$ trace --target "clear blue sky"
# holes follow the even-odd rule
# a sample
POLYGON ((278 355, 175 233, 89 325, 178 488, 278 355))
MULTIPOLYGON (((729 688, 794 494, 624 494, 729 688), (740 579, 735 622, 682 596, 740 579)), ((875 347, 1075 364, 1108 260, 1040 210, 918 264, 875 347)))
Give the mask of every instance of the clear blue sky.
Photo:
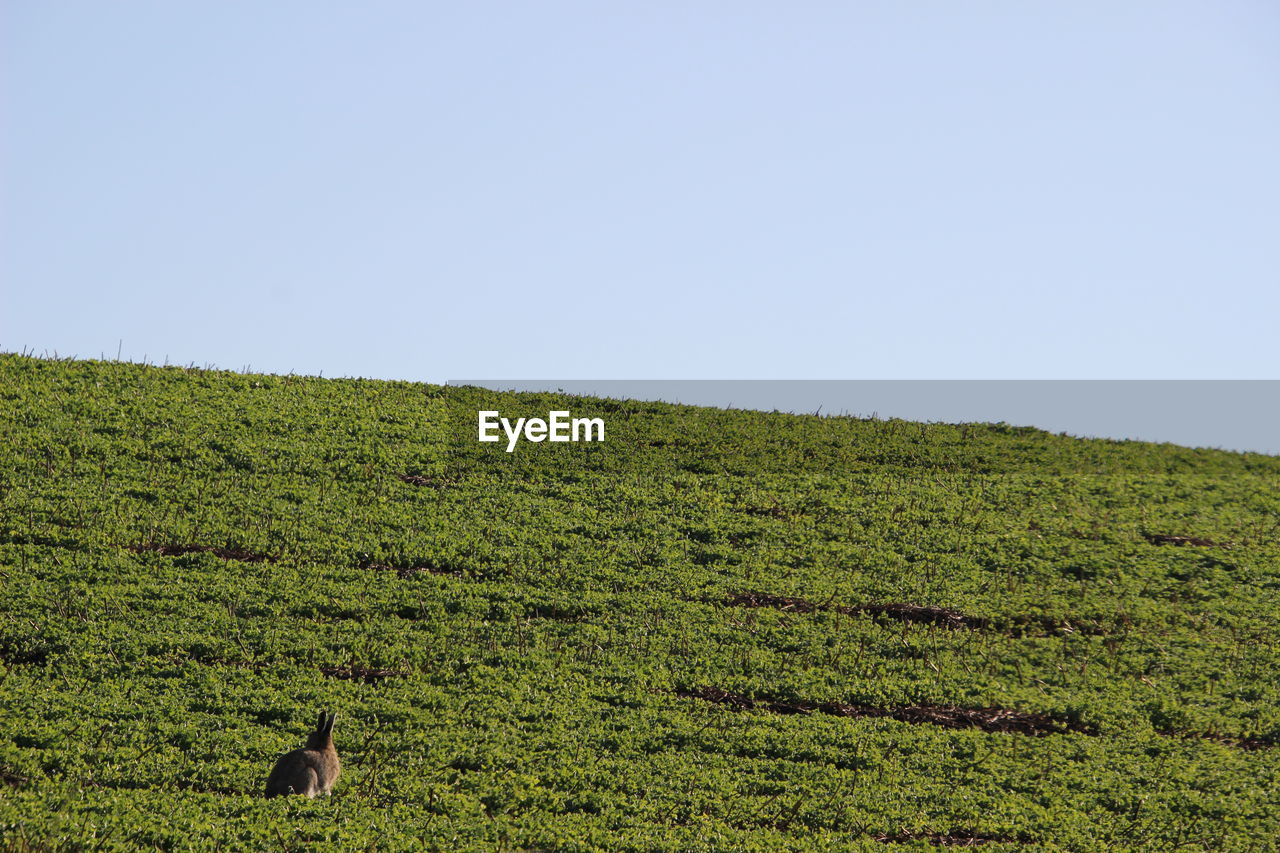
POLYGON ((457 376, 600 378, 1272 378, 1280 376, 1280 9, 1275 2, 492 3, 134 2, 7 0, 0 7, 0 349, 115 356, 202 365, 438 381, 457 376))

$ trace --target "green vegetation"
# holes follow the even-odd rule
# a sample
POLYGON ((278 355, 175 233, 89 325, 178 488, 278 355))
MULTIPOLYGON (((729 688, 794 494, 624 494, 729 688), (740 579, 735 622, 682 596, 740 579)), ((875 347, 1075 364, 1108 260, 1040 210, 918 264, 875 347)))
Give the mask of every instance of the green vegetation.
POLYGON ((1270 849, 1280 831, 1280 634, 1280 458, 1139 443, 1081 440, 1002 425, 939 425, 771 414, 383 382, 251 375, 110 363, 46 361, 0 355, 0 836, 8 849, 158 849, 841 850, 935 849, 929 836, 977 836, 985 850, 1270 849), (263 784, 277 755, 301 745, 320 707, 334 708, 344 772, 332 799, 262 798, 263 784), (479 408, 522 416, 559 408, 607 419, 606 443, 521 445, 515 453, 473 440, 479 408), (1044 736, 906 720, 906 707, 1009 708, 1055 721, 1044 736), (896 602, 947 608, 972 619, 964 624, 906 620, 868 607, 896 602), (1156 535, 1196 537, 1215 544, 1157 544, 1156 535), (768 595, 802 599, 822 607, 785 606, 768 595), (885 711, 839 716, 840 706, 885 711))

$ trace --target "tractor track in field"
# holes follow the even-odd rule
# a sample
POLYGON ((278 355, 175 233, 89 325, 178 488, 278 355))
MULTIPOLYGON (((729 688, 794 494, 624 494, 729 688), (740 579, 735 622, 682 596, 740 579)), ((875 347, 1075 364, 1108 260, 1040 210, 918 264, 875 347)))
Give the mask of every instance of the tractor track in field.
MULTIPOLYGON (((672 691, 680 698, 691 698, 726 706, 735 711, 761 711, 784 715, 801 715, 820 714, 852 718, 885 718, 913 724, 927 724, 954 729, 975 729, 995 733, 1012 733, 1039 737, 1056 734, 1079 734, 1094 737, 1101 735, 1095 726, 1062 716, 994 707, 965 708, 941 705, 912 705, 884 707, 766 697, 753 698, 712 686, 706 685, 672 691)), ((1209 731, 1155 730, 1162 737, 1215 742, 1247 751, 1260 751, 1274 748, 1276 744, 1270 739, 1238 736, 1209 731)))
POLYGON ((937 626, 951 630, 975 630, 998 631, 1017 636, 1065 634, 1105 635, 1112 633, 1100 625, 1042 616, 1016 616, 1008 619, 1006 624, 990 618, 970 615, 950 608, 899 602, 855 605, 837 605, 829 601, 819 602, 797 597, 782 596, 758 591, 737 591, 729 594, 724 601, 727 606, 749 608, 768 608, 795 613, 834 612, 852 616, 865 614, 881 624, 893 621, 905 623, 937 626))
POLYGON ((680 698, 691 698, 722 705, 738 711, 757 710, 786 715, 821 714, 854 718, 885 718, 913 724, 927 724, 956 729, 974 728, 989 732, 1014 733, 1038 737, 1047 735, 1075 733, 1095 736, 1099 733, 1095 727, 1062 717, 995 707, 971 708, 931 705, 917 705, 881 707, 804 700, 748 697, 712 686, 701 686, 674 691, 680 698))

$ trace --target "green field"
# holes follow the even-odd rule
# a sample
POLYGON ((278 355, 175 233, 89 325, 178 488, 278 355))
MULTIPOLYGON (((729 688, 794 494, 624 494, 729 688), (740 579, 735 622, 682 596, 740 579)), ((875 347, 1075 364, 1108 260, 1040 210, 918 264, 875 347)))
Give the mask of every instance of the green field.
POLYGON ((1280 832, 1280 522, 1280 457, 1075 438, 1004 425, 949 425, 760 413, 364 380, 333 380, 0 356, 0 849, 744 850, 922 850, 964 841, 988 850, 1272 850, 1280 832), (335 709, 344 774, 331 799, 261 796, 274 757, 300 745, 321 706, 335 709), (607 420, 605 444, 482 445, 473 440, 477 409, 541 416, 554 407, 607 420))

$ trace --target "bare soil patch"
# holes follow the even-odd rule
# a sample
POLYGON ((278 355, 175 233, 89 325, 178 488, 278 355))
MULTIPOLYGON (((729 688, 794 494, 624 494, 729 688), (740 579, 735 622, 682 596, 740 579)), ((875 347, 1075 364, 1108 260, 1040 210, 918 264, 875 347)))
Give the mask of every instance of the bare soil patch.
POLYGON ((889 718, 913 724, 928 724, 957 729, 975 728, 990 732, 1016 733, 1032 736, 1072 733, 1096 735, 1096 728, 1078 722, 1049 715, 1001 708, 963 708, 951 706, 903 706, 887 708, 802 700, 756 699, 736 694, 711 685, 675 691, 681 698, 695 698, 729 707, 735 710, 760 710, 781 714, 807 714, 816 713, 855 718, 889 718))
POLYGON ((1143 533, 1144 538, 1153 544, 1158 545, 1190 546, 1199 547, 1228 547, 1231 543, 1225 542, 1219 542, 1204 538, 1176 535, 1143 533))
POLYGON ((222 559, 244 562, 266 562, 273 563, 278 561, 278 556, 237 548, 229 548, 209 545, 141 543, 125 546, 131 551, 138 553, 148 552, 161 554, 163 556, 180 556, 193 553, 211 553, 222 559))

